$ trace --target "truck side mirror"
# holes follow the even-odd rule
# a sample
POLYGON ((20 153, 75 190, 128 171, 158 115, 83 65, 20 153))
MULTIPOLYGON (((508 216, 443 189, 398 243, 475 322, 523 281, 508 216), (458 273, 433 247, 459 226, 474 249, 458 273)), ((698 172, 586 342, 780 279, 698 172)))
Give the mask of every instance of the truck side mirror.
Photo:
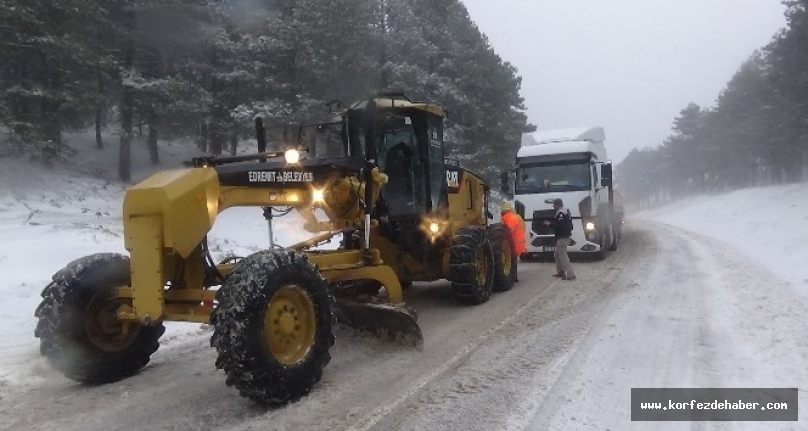
POLYGON ((612 163, 604 163, 601 167, 601 187, 610 187, 612 184, 612 163))
POLYGON ((502 192, 502 193, 507 194, 509 193, 509 173, 506 171, 500 173, 500 188, 502 192))

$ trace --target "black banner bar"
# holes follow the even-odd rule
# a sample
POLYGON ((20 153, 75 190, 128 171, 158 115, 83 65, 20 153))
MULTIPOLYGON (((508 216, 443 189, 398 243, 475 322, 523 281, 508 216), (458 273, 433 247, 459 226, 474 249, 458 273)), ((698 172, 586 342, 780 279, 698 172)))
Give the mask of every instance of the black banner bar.
POLYGON ((631 421, 798 421, 798 388, 793 388, 663 388, 631 388, 631 421))

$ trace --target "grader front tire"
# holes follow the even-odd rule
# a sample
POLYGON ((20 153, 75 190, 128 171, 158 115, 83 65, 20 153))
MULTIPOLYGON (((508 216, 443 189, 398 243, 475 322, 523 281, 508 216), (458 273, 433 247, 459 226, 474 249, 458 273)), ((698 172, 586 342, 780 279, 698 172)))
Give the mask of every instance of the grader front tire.
POLYGON ((494 260, 490 244, 484 227, 473 226, 460 229, 456 235, 450 251, 449 278, 452 283, 452 287, 456 295, 460 300, 473 304, 481 304, 489 300, 492 289, 494 269, 494 260))
POLYGON ((115 317, 121 300, 116 295, 115 288, 131 285, 129 258, 120 254, 105 253, 92 255, 73 261, 53 276, 52 281, 42 292, 43 300, 34 312, 38 320, 34 335, 40 339, 40 354, 47 358, 48 362, 68 378, 82 383, 95 384, 114 382, 135 374, 150 361, 150 357, 159 347, 158 340, 165 330, 162 323, 152 326, 143 326, 137 323, 120 321, 115 317))
POLYGON ((211 323, 215 327, 210 344, 218 350, 217 368, 225 370, 227 385, 236 387, 243 396, 265 405, 276 405, 294 401, 309 393, 313 385, 321 379, 323 369, 331 360, 329 351, 334 343, 333 329, 335 322, 333 311, 333 299, 328 290, 327 284, 316 268, 303 257, 292 252, 264 251, 252 255, 240 261, 217 293, 218 306, 211 315, 211 323))
POLYGON ((493 253, 494 265, 494 272, 493 291, 499 292, 511 290, 514 284, 517 271, 517 258, 513 238, 508 227, 502 224, 493 224, 488 227, 488 234, 493 253))

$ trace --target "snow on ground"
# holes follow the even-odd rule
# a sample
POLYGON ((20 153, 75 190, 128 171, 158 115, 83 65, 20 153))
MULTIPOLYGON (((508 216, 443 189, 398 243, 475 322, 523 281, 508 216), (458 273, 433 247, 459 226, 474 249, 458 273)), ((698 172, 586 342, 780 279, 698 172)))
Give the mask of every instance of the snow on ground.
POLYGON ((731 246, 764 266, 788 282, 803 295, 808 295, 808 270, 805 265, 808 257, 808 182, 788 185, 752 188, 715 196, 704 196, 680 202, 640 215, 658 221, 714 238, 731 246))

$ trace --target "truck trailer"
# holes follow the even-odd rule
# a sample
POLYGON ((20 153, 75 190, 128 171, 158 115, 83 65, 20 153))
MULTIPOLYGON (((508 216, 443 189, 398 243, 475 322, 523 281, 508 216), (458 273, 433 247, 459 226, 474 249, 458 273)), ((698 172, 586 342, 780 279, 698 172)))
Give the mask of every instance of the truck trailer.
POLYGON ((513 170, 502 173, 502 188, 509 196, 513 196, 515 211, 525 220, 527 229, 527 258, 554 252, 555 242, 554 233, 551 227, 544 225, 544 221, 553 219, 555 214, 552 205, 554 199, 560 198, 573 217, 573 227, 569 252, 593 254, 598 258, 605 258, 607 251, 616 250, 621 234, 623 219, 623 209, 613 190, 612 164, 607 158, 605 143, 605 132, 602 126, 542 131, 524 135, 513 170))

